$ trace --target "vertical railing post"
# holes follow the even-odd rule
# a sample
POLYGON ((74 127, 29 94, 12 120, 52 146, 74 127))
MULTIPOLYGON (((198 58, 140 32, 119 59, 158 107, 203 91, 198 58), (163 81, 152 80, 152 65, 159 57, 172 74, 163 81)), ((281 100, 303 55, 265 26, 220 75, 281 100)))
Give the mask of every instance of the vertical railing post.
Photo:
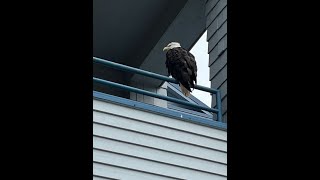
POLYGON ((218 90, 218 92, 216 94, 216 103, 218 111, 217 116, 217 121, 222 122, 222 112, 221 101, 221 97, 220 90, 218 90))

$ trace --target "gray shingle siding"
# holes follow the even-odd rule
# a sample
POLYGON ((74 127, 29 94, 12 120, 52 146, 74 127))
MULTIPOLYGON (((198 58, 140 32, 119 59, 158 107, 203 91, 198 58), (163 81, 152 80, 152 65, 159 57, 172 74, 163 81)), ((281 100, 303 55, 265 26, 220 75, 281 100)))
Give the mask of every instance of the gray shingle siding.
POLYGON ((221 69, 219 69, 218 73, 215 74, 215 76, 211 76, 210 74, 211 86, 211 87, 216 89, 220 87, 220 86, 227 78, 227 65, 226 65, 221 69))
MULTIPOLYGON (((216 18, 220 16, 222 11, 227 5, 227 0, 219 0, 210 10, 206 10, 208 11, 206 23, 206 27, 208 27, 216 18)), ((209 9, 209 5, 211 4, 210 1, 214 1, 216 0, 211 0, 207 2, 206 5, 209 9)))
POLYGON ((211 77, 217 76, 216 75, 219 71, 220 70, 225 66, 226 66, 227 62, 227 51, 224 52, 226 53, 224 53, 218 58, 214 61, 211 62, 213 63, 209 63, 209 67, 211 67, 210 69, 211 73, 210 76, 211 77))
POLYGON ((220 28, 219 26, 219 28, 211 37, 208 41, 209 43, 209 51, 210 51, 217 46, 220 41, 224 39, 227 34, 226 35, 227 29, 227 22, 226 20, 220 28))
POLYGON ((212 35, 224 24, 225 21, 226 23, 227 17, 227 7, 225 7, 222 11, 220 15, 212 22, 211 23, 208 28, 207 36, 207 40, 209 40, 212 35))
MULTIPOLYGON (((222 101, 222 105, 223 121, 226 122, 227 120, 227 112, 226 114, 227 108, 227 0, 208 0, 206 3, 205 13, 206 17, 207 36, 208 46, 209 59, 210 75, 211 87, 219 89, 221 93, 222 101)), ((216 103, 215 95, 213 97, 212 102, 212 106, 215 107, 216 103)))
POLYGON ((215 46, 209 44, 211 43, 210 40, 208 45, 209 49, 208 47, 209 56, 213 56, 210 60, 210 57, 209 58, 209 64, 212 61, 216 60, 219 57, 226 51, 227 47, 227 36, 228 35, 224 34, 219 41, 215 46))

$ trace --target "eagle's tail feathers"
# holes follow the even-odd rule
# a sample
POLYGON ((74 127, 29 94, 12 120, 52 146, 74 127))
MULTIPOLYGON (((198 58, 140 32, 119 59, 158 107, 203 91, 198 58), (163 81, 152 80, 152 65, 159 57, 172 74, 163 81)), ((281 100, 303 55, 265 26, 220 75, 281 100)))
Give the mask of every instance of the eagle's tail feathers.
POLYGON ((180 86, 181 90, 185 96, 188 96, 186 97, 190 96, 190 91, 187 89, 180 83, 180 86))

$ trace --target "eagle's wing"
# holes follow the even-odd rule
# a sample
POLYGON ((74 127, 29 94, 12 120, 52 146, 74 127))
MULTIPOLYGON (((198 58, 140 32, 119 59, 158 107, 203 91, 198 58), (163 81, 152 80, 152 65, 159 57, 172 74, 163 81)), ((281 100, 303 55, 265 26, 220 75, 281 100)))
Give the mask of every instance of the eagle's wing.
POLYGON ((183 53, 184 57, 185 61, 186 60, 188 68, 187 66, 188 70, 189 69, 188 71, 192 81, 196 81, 194 82, 197 83, 197 66, 194 55, 193 55, 189 52, 185 50, 186 53, 183 53))
POLYGON ((187 89, 190 91, 192 90, 189 88, 194 88, 194 80, 196 84, 197 69, 196 62, 193 55, 184 49, 182 48, 175 48, 173 49, 168 51, 166 55, 166 66, 168 70, 168 74, 175 78, 178 81, 187 89))

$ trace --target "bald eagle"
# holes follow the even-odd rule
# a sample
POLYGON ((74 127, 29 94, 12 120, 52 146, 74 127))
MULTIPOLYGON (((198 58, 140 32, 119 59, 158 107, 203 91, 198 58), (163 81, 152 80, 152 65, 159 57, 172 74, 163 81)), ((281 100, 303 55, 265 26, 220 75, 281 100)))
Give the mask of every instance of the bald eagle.
POLYGON ((165 47, 164 47, 163 51, 167 50, 166 55, 166 62, 165 62, 169 77, 171 75, 173 76, 172 77, 176 79, 179 83, 181 90, 185 96, 190 96, 191 88, 195 89, 194 88, 194 87, 197 82, 197 67, 194 55, 193 55, 189 52, 180 46, 180 43, 176 42, 171 42, 165 47))

